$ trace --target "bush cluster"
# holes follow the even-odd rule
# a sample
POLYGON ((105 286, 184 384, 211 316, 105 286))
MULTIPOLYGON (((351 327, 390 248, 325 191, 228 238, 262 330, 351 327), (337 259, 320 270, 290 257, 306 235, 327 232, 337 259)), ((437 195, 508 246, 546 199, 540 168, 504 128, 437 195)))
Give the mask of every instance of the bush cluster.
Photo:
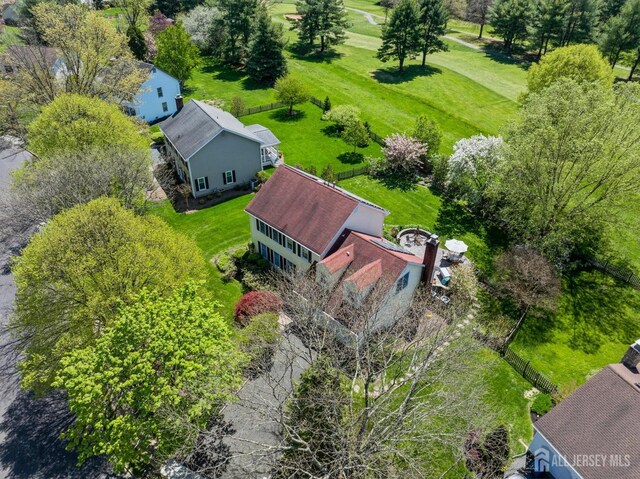
POLYGON ((251 291, 243 296, 236 304, 234 310, 234 317, 239 324, 246 325, 251 317, 264 313, 278 313, 282 307, 282 301, 276 294, 266 291, 251 291))

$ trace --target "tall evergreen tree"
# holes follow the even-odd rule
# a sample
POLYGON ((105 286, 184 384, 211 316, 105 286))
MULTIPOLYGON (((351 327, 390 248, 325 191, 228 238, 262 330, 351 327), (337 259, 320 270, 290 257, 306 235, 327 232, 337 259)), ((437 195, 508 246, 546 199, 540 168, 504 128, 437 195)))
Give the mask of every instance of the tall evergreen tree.
POLYGON ((563 32, 559 46, 566 46, 575 43, 590 43, 594 37, 598 11, 598 0, 570 0, 567 7, 565 15, 563 32))
POLYGON ((342 43, 346 37, 344 32, 350 25, 347 19, 347 14, 342 0, 304 0, 297 3, 297 12, 303 18, 293 26, 299 30, 299 37, 301 42, 311 47, 314 45, 316 38, 320 39, 320 52, 324 52, 330 46, 342 43))
POLYGON ((241 63, 249 51, 250 43, 255 27, 255 19, 259 4, 259 0, 218 0, 217 5, 222 14, 222 20, 226 34, 226 43, 224 49, 224 55, 227 61, 231 63, 241 63))
POLYGON ((633 51, 640 48, 640 0, 627 0, 619 14, 609 20, 605 26, 601 37, 600 46, 603 53, 607 58, 612 68, 616 65, 622 53, 633 51))
POLYGON ((381 61, 385 62, 391 59, 397 59, 399 62, 399 71, 404 72, 404 63, 407 58, 414 58, 421 51, 422 43, 422 33, 420 27, 420 8, 415 0, 401 0, 393 11, 388 23, 382 30, 382 44, 377 52, 377 56, 381 61))
POLYGON ((285 74, 287 70, 287 65, 283 50, 286 42, 283 36, 283 28, 281 24, 276 24, 272 22, 266 7, 262 6, 258 9, 257 26, 257 30, 254 38, 252 42, 246 67, 247 73, 254 79, 259 82, 273 84, 277 79, 285 74))
POLYGON ((532 20, 528 28, 528 31, 531 42, 538 47, 538 57, 546 53, 550 43, 558 43, 563 30, 563 21, 567 5, 566 0, 538 0, 534 8, 532 20))
POLYGON ((134 26, 129 26, 126 33, 128 40, 128 45, 136 59, 140 60, 144 60, 147 53, 147 47, 144 35, 138 27, 134 26))
POLYGON ((421 5, 420 20, 422 28, 422 66, 426 66, 426 56, 431 53, 448 50, 447 45, 442 41, 440 37, 445 34, 448 18, 448 13, 443 3, 443 0, 422 0, 421 5))
POLYGON ((505 50, 509 52, 517 41, 522 39, 526 36, 527 30, 527 26, 530 21, 532 13, 531 8, 531 3, 527 0, 497 0, 494 5, 491 14, 491 25, 493 26, 495 33, 503 38, 505 50))

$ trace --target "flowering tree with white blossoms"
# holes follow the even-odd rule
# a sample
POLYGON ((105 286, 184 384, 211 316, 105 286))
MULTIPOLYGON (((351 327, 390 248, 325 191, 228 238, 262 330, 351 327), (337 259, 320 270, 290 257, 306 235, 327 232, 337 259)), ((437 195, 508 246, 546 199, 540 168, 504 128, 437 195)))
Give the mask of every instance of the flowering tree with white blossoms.
POLYGON ((484 199, 489 186, 496 176, 498 166, 503 159, 502 150, 504 143, 502 137, 478 135, 459 140, 453 147, 454 152, 449 158, 447 186, 455 192, 459 198, 466 200, 471 206, 476 206, 482 203, 484 199))

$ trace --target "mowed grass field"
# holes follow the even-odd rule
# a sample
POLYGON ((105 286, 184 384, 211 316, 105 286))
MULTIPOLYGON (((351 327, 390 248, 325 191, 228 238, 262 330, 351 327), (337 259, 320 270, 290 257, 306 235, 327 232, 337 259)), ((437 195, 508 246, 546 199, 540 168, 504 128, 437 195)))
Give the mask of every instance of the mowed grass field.
MULTIPOLYGON (((480 133, 496 134, 518 110, 517 98, 524 89, 526 72, 520 65, 499 62, 482 52, 448 41, 449 51, 428 56, 427 67, 422 69, 417 60, 409 60, 405 73, 399 74, 395 63, 382 63, 375 56, 380 40, 380 26, 371 25, 362 14, 349 10, 350 19, 353 23, 345 43, 336 47, 334 53, 323 56, 300 56, 295 47, 295 33, 288 30, 289 22, 284 19, 285 13, 295 13, 295 5, 291 3, 281 3, 270 6, 273 19, 286 24, 289 41, 287 52, 290 73, 304 81, 312 95, 322 99, 329 95, 332 105, 353 104, 362 109, 362 119, 369 122, 373 131, 383 136, 395 132, 410 131, 418 115, 425 114, 437 122, 445 133, 441 152, 447 154, 458 139, 480 133)), ((185 93, 188 97, 207 99, 218 98, 230 104, 233 97, 241 96, 248 107, 276 101, 276 91, 255 83, 241 72, 227 68, 210 58, 204 57, 202 66, 186 84, 185 93)), ((382 16, 384 10, 364 0, 348 1, 346 7, 366 9, 382 16)))

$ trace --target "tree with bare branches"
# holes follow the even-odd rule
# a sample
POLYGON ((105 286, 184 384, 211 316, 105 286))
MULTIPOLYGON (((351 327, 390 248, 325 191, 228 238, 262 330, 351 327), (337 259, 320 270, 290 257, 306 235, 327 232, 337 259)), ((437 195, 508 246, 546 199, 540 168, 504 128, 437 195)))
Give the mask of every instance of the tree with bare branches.
POLYGON ((336 307, 334 293, 307 276, 296 276, 290 280, 275 278, 272 284, 283 300, 290 323, 277 352, 272 370, 240 393, 240 402, 228 408, 225 419, 252 426, 227 438, 230 448, 228 466, 231 478, 258 471, 280 478, 425 478, 433 466, 424 456, 428 451, 445 450, 455 458, 453 467, 464 467, 463 444, 469 430, 491 417, 483 414, 476 381, 480 367, 473 359, 478 346, 460 324, 451 323, 430 310, 438 302, 427 292, 419 293, 408 308, 399 308, 395 317, 376 318, 381 302, 386 299, 389 285, 383 280, 360 304, 348 300, 336 307), (383 322, 387 327, 377 328, 383 322))
POLYGON ((498 286, 502 293, 513 302, 520 312, 520 317, 507 335, 504 343, 505 347, 509 345, 519 330, 528 314, 533 309, 552 311, 561 292, 561 283, 553 265, 542 255, 534 249, 522 246, 516 246, 511 248, 497 258, 495 262, 498 286))

